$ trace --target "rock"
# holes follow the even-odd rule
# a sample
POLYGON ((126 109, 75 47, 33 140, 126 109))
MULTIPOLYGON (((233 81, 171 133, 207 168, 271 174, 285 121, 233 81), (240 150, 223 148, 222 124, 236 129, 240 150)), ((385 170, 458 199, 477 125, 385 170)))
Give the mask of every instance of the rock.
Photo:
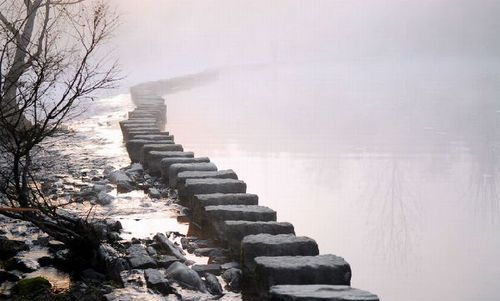
POLYGON ((164 182, 168 184, 169 182, 170 170, 170 166, 174 164, 200 163, 209 163, 210 159, 207 157, 198 157, 200 158, 188 157, 162 157, 161 154, 156 155, 157 159, 151 158, 151 165, 155 164, 155 169, 160 168, 159 171, 155 170, 155 172, 160 173, 164 182), (160 160, 160 165, 156 164, 156 160, 160 160))
POLYGON ((270 292, 269 291, 271 301, 379 301, 379 298, 375 295, 368 292, 346 286, 326 285, 278 285, 271 287, 270 292))
POLYGON ((235 268, 231 268, 227 270, 226 270, 222 275, 223 280, 225 281, 228 287, 231 291, 237 292, 241 290, 242 272, 240 269, 235 268))
POLYGON ((151 246, 148 246, 146 249, 148 254, 153 257, 157 256, 158 254, 156 250, 156 249, 151 246))
POLYGON ((146 289, 146 282, 144 272, 144 270, 134 269, 130 269, 132 270, 125 270, 120 272, 121 283, 122 283, 125 288, 129 287, 134 288, 146 289))
POLYGON ((190 200, 189 208, 192 208, 193 214, 192 218, 196 222, 201 224, 202 220, 202 215, 203 211, 206 206, 227 205, 258 205, 258 196, 254 194, 240 193, 213 193, 209 194, 195 194, 190 200))
POLYGON ((120 193, 127 193, 132 191, 136 189, 134 185, 130 182, 121 181, 116 184, 117 186, 117 192, 120 193))
MULTIPOLYGON (((164 159, 175 158, 194 159, 194 152, 174 151, 150 151, 145 162, 144 163, 147 167, 149 169, 149 173, 156 176, 161 174, 161 161, 164 159)), ((204 159, 209 160, 208 157, 204 159)))
POLYGON ((112 172, 111 172, 108 177, 110 181, 114 184, 118 184, 118 182, 132 182, 132 179, 127 175, 125 171, 120 170, 116 170, 112 172))
POLYGON ((161 141, 163 142, 158 142, 147 144, 144 145, 141 150, 140 155, 140 161, 144 164, 149 168, 151 167, 150 166, 148 162, 150 162, 149 156, 152 151, 174 151, 183 152, 183 148, 182 145, 178 144, 169 143, 165 143, 165 141, 161 141))
POLYGON ((129 288, 116 289, 109 293, 104 295, 105 301, 167 301, 167 299, 160 295, 152 294, 146 291, 141 291, 134 288, 127 287, 129 288))
POLYGON ((229 169, 230 170, 208 171, 183 171, 178 173, 176 179, 171 180, 170 188, 174 188, 183 187, 187 179, 193 179, 214 178, 229 179, 233 179, 237 180, 239 178, 233 170, 229 169))
POLYGON ((40 268, 40 265, 37 260, 31 258, 19 257, 14 257, 4 262, 4 265, 5 269, 10 271, 13 270, 17 270, 22 272, 27 273, 35 271, 40 268))
POLYGON ((161 249, 166 252, 168 253, 166 254, 172 255, 178 258, 183 262, 187 260, 182 253, 182 251, 171 241, 163 234, 161 233, 157 233, 154 237, 154 239, 158 244, 161 249))
POLYGON ((91 189, 97 193, 104 192, 109 192, 113 190, 113 186, 112 186, 108 184, 94 184, 94 185, 91 189))
POLYGON ((194 255, 200 257, 209 257, 211 253, 212 252, 217 249, 214 248, 210 248, 204 247, 206 248, 200 248, 194 249, 194 255))
POLYGON ((104 267, 109 278, 113 279, 111 280, 121 281, 120 272, 129 268, 129 265, 125 259, 121 258, 118 252, 110 245, 106 243, 102 243, 99 248, 97 256, 99 261, 101 262, 103 267, 104 267))
POLYGON ((149 140, 154 141, 163 140, 168 139, 166 140, 174 141, 174 136, 169 134, 168 132, 158 132, 160 133, 156 133, 150 134, 152 133, 146 134, 136 134, 132 135, 132 139, 145 140, 149 140))
POLYGON ((111 204, 115 198, 115 197, 109 194, 104 191, 102 191, 98 193, 97 198, 97 203, 104 206, 111 204))
POLYGON ((104 177, 109 177, 109 176, 115 169, 115 167, 108 165, 106 166, 105 166, 102 173, 104 177))
POLYGON ((172 164, 169 168, 169 187, 174 188, 176 187, 178 173, 180 173, 186 171, 217 171, 217 167, 215 164, 208 162, 210 163, 178 163, 172 164))
POLYGON ((286 234, 273 235, 267 234, 258 234, 244 237, 241 243, 241 260, 244 268, 253 271, 254 267, 254 258, 261 256, 314 256, 319 255, 319 250, 316 241, 307 237, 298 237, 294 235, 286 234))
MULTIPOLYGON (((173 141, 166 138, 162 138, 164 139, 158 139, 154 141, 143 139, 139 140, 139 139, 128 140, 126 143, 126 148, 130 158, 132 162, 136 163, 139 162, 143 163, 147 162, 141 159, 142 157, 143 149, 145 145, 174 145, 173 141)), ((177 147, 175 147, 175 150, 177 150, 177 147)))
POLYGON ((151 198, 159 199, 161 198, 161 194, 159 190, 155 188, 149 188, 148 193, 151 198))
POLYGON ((135 269, 139 269, 152 268, 156 267, 156 261, 152 258, 151 257, 146 250, 145 247, 139 244, 132 244, 128 249, 129 258, 128 259, 131 267, 135 269))
POLYGON ((144 169, 142 164, 138 163, 133 163, 126 171, 127 174, 142 173, 144 172, 144 169))
POLYGON ((180 260, 180 259, 174 256, 170 256, 160 255, 157 257, 157 261, 158 267, 167 268, 175 262, 179 262, 180 260))
POLYGON ((28 250, 29 248, 27 244, 25 242, 16 240, 11 240, 9 239, 5 236, 0 236, 0 259, 7 259, 15 255, 19 252, 28 250))
POLYGON ((194 271, 190 269, 185 265, 179 262, 175 262, 166 270, 166 274, 167 278, 172 280, 176 282, 181 286, 188 289, 196 290, 202 292, 208 292, 202 280, 198 274, 194 271))
POLYGON ((86 279, 88 281, 98 282, 99 283, 104 281, 106 276, 92 269, 87 269, 83 271, 82 272, 82 278, 86 279))
POLYGON ((58 251, 62 250, 66 248, 66 246, 63 242, 56 240, 50 240, 48 243, 48 247, 50 251, 54 253, 58 251))
POLYGON ((221 266, 218 264, 208 264, 204 265, 200 264, 201 265, 196 264, 192 266, 192 270, 193 270, 203 277, 207 274, 221 275, 221 266))
POLYGON ((187 179, 183 188, 179 189, 179 197, 189 202, 193 196, 199 194, 226 193, 245 193, 247 188, 245 182, 239 180, 229 179, 214 179, 209 178, 205 179, 187 179))
POLYGON ((235 268, 240 269, 240 264, 238 262, 234 262, 234 261, 232 262, 228 262, 221 265, 221 270, 224 271, 225 271, 231 268, 235 268))
POLYGON ((202 223, 202 227, 213 228, 209 231, 214 231, 214 233, 223 233, 224 222, 230 220, 260 221, 276 221, 276 212, 268 207, 262 206, 256 206, 252 205, 248 206, 242 205, 221 205, 219 206, 209 206, 205 207, 202 223))
POLYGON ((159 270, 155 269, 146 269, 144 272, 145 277, 148 288, 152 289, 164 295, 166 295, 170 294, 174 292, 172 288, 170 286, 167 279, 164 276, 159 270))
POLYGON ((42 277, 34 277, 36 278, 31 278, 23 279, 17 282, 14 288, 15 291, 20 295, 24 296, 31 295, 35 295, 42 292, 49 290, 52 286, 48 280, 42 277))
POLYGON ((216 296, 219 296, 223 294, 223 290, 221 285, 218 280, 216 276, 212 274, 206 274, 205 277, 205 284, 207 288, 210 293, 216 296))
POLYGON ((7 281, 11 282, 15 282, 19 280, 20 278, 16 275, 12 273, 2 270, 0 270, 0 285, 3 283, 7 281))
MULTIPOLYGON (((255 288, 262 294, 267 292, 271 286, 285 284, 318 284, 341 285, 350 285, 351 275, 351 270, 350 266, 343 258, 333 255, 320 255, 316 256, 288 256, 266 257, 255 257, 255 275, 249 275, 245 274, 245 278, 255 276, 255 288)), ((252 281, 244 281, 248 284, 252 281)))
POLYGON ((220 233, 217 233, 218 237, 227 245, 233 254, 239 256, 241 243, 244 237, 248 235, 261 234, 269 234, 273 235, 284 234, 295 234, 293 225, 285 222, 264 222, 256 221, 258 222, 246 221, 225 221, 222 225, 220 233))

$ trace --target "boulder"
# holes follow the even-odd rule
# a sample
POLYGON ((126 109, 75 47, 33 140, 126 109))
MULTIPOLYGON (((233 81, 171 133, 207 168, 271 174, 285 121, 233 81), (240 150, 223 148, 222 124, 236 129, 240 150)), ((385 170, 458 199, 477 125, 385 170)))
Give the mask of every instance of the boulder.
POLYGON ((170 151, 150 151, 145 162, 149 169, 150 174, 158 176, 161 175, 162 165, 162 160, 167 159, 171 159, 171 161, 176 163, 179 162, 209 162, 209 158, 198 158, 194 159, 194 152, 170 151))
POLYGON ((155 269, 146 269, 144 272, 145 279, 147 284, 147 287, 164 295, 167 295, 173 293, 174 291, 170 286, 167 279, 165 277, 159 270, 155 269))
POLYGON ((221 232, 217 234, 221 240, 225 243, 234 255, 239 256, 241 248, 241 242, 246 235, 264 234, 263 233, 274 235, 283 234, 295 234, 293 225, 286 222, 265 222, 259 221, 255 222, 251 221, 225 221, 222 225, 221 232))
POLYGON ((179 187, 183 187, 187 179, 193 179, 214 178, 233 179, 238 180, 238 177, 234 171, 230 169, 231 170, 209 171, 185 171, 179 172, 175 178, 169 178, 170 187, 173 188, 179 187))
POLYGON ((314 256, 319 255, 319 250, 316 241, 310 238, 301 236, 301 238, 292 234, 281 234, 277 235, 265 234, 257 234, 244 237, 241 243, 241 261, 244 268, 253 271, 254 267, 254 258, 261 256, 314 256))
POLYGON ((192 266, 192 269, 196 272, 201 276, 203 277, 204 276, 208 273, 209 274, 220 275, 221 273, 221 266, 218 264, 196 264, 192 266))
POLYGON ((139 244, 133 244, 127 250, 129 255, 128 259, 131 267, 135 269, 139 269, 152 268, 156 267, 157 263, 156 262, 148 253, 145 247, 139 244))
POLYGON ((157 261, 158 267, 167 268, 172 264, 175 262, 177 262, 181 260, 175 256, 162 255, 158 255, 160 256, 157 256, 157 261))
POLYGON ((97 203, 104 206, 111 204, 115 197, 109 194, 105 191, 102 191, 98 193, 97 198, 97 203))
POLYGON ((182 251, 171 241, 163 234, 162 233, 158 233, 154 236, 154 240, 158 243, 159 247, 164 251, 168 253, 166 254, 172 255, 178 258, 183 262, 187 261, 187 260, 182 253, 182 251))
POLYGON ((163 139, 157 139, 153 141, 145 139, 136 139, 128 140, 126 143, 126 148, 130 158, 132 162, 142 162, 141 160, 141 156, 144 145, 152 144, 173 145, 174 143, 173 141, 166 138, 161 138, 163 139))
POLYGON ((185 171, 217 171, 217 167, 215 164, 211 163, 178 163, 171 165, 169 168, 169 186, 172 188, 176 187, 178 173, 185 171))
POLYGON ((336 285, 279 285, 271 287, 269 294, 271 301, 379 301, 379 298, 374 294, 348 286, 336 285))
POLYGON ((227 285, 229 290, 237 292, 241 290, 242 275, 242 271, 239 269, 235 268, 231 268, 227 270, 222 274, 223 281, 224 280, 225 281, 227 285))
POLYGON ((140 154, 140 161, 144 164, 149 168, 149 165, 148 165, 150 153, 152 151, 178 151, 183 152, 183 148, 182 145, 178 144, 173 144, 173 142, 170 144, 165 143, 161 142, 159 142, 155 143, 145 144, 142 148, 140 154))
MULTIPOLYGON (((351 275, 351 270, 350 266, 343 258, 328 254, 330 255, 307 256, 287 256, 265 257, 255 257, 255 274, 245 274, 246 279, 255 277, 256 282, 254 286, 259 294, 266 294, 271 286, 285 284, 298 284, 296 285, 313 284, 346 285, 350 285, 351 275)), ((246 281, 246 283, 252 283, 252 281, 246 281)))
POLYGON ((246 183, 240 180, 228 179, 213 179, 209 178, 207 179, 187 179, 183 188, 179 190, 179 197, 187 201, 191 199, 194 195, 199 194, 226 193, 246 193, 246 183))
POLYGON ((28 245, 25 242, 17 240, 11 240, 9 239, 5 236, 0 236, 0 259, 4 260, 16 255, 18 252, 25 251, 29 249, 28 245))
POLYGON ((210 194, 198 194, 194 195, 190 200, 189 206, 192 211, 192 218, 195 223, 201 224, 202 220, 202 215, 203 211, 206 206, 227 205, 258 205, 258 196, 254 194, 240 193, 214 193, 210 194))
POLYGON ((194 271, 183 264, 179 262, 174 262, 166 271, 166 277, 176 282, 181 286, 188 289, 195 290, 202 292, 208 292, 202 280, 198 274, 194 271))
POLYGON ((206 157, 194 158, 194 156, 189 156, 166 157, 161 155, 160 153, 156 155, 157 158, 150 164, 154 164, 157 168, 159 165, 159 173, 161 173, 162 179, 165 183, 169 183, 170 166, 174 164, 189 163, 209 163, 210 159, 206 157), (156 164, 157 160, 159 160, 160 164, 156 164))
POLYGON ((208 290, 212 295, 219 296, 223 294, 223 290, 221 285, 218 280, 216 276, 212 274, 206 274, 205 277, 205 284, 208 290))
POLYGON ((104 268, 109 278, 117 281, 121 281, 120 273, 124 270, 128 269, 129 265, 127 261, 123 258, 121 258, 119 253, 110 245, 106 243, 102 243, 99 247, 97 255, 98 260, 104 268))

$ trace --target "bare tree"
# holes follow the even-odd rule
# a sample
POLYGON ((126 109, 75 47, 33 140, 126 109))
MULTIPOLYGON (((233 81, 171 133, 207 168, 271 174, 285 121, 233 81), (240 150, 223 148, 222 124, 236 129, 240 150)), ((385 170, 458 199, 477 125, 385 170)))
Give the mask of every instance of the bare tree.
POLYGON ((109 39, 118 22, 116 16, 103 1, 67 0, 0 0, 0 183, 0 213, 15 218, 30 221, 51 236, 77 248, 83 244, 90 248, 98 246, 98 239, 94 237, 93 229, 85 220, 73 218, 61 213, 58 204, 46 199, 41 191, 32 171, 32 156, 35 148, 45 139, 55 134, 63 122, 77 114, 76 106, 80 100, 94 97, 96 91, 113 87, 118 79, 117 65, 103 52, 102 47, 109 39))

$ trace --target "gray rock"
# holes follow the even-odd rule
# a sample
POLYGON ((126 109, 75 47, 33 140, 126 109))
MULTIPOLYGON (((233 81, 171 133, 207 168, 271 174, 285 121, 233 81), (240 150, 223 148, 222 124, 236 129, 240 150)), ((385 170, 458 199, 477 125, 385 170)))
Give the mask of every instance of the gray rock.
POLYGON ((128 128, 122 131, 123 137, 124 137, 124 141, 129 141, 132 139, 129 139, 129 134, 136 133, 148 132, 152 133, 159 132, 162 130, 157 126, 140 126, 142 127, 138 127, 128 128))
POLYGON ((99 246, 97 257, 101 264, 105 269, 108 276, 111 280, 121 281, 120 273, 124 270, 128 269, 129 265, 125 259, 121 258, 118 252, 110 245, 106 243, 104 243, 99 246))
POLYGON ((245 236, 265 233, 274 235, 283 234, 295 234, 293 225, 285 222, 268 222, 236 221, 225 221, 222 225, 222 231, 216 235, 226 244, 233 254, 238 255, 240 254, 240 250, 241 242, 245 236))
POLYGON ((133 138, 139 135, 148 135, 157 134, 161 133, 161 130, 157 127, 156 127, 152 129, 138 129, 140 130, 133 129, 126 132, 123 132, 122 130, 123 138, 123 139, 125 143, 130 140, 135 139, 133 138))
POLYGON ((173 293, 173 289, 169 285, 168 281, 160 271, 156 269, 146 269, 144 272, 145 277, 148 288, 152 289, 164 295, 169 295, 167 294, 173 293))
POLYGON ((224 271, 225 271, 229 269, 234 268, 240 269, 240 264, 238 262, 234 262, 235 261, 231 262, 228 262, 221 265, 221 269, 224 271))
POLYGON ((159 255, 158 257, 157 255, 157 261, 158 267, 167 268, 175 262, 179 262, 180 260, 180 259, 174 256, 159 255))
POLYGON ((149 157, 151 152, 154 151, 174 151, 183 152, 183 148, 182 145, 178 144, 169 144, 161 142, 156 142, 158 143, 145 144, 142 148, 140 154, 140 162, 144 163, 149 168, 148 162, 150 161, 149 157))
POLYGON ((246 183, 242 181, 238 180, 230 179, 212 179, 187 179, 183 188, 179 190, 179 197, 182 199, 188 200, 190 201, 193 196, 199 194, 227 193, 246 193, 246 183))
POLYGON ((205 277, 205 283, 207 288, 210 293, 216 296, 219 296, 223 294, 223 290, 221 285, 218 280, 216 276, 212 274, 206 274, 205 277))
POLYGON ((245 275, 245 278, 255 276, 256 282, 255 286, 260 293, 267 293, 271 286, 285 284, 318 284, 341 285, 350 285, 351 275, 351 270, 350 266, 343 258, 333 255, 320 255, 316 256, 288 256, 266 257, 255 257, 255 274, 245 275))
POLYGON ((108 177, 112 184, 117 184, 120 182, 128 182, 132 183, 132 179, 127 175, 125 171, 119 170, 115 170, 110 173, 108 177))
POLYGON ((104 206, 107 205, 111 204, 115 197, 109 194, 104 191, 102 191, 98 193, 97 198, 97 203, 104 206))
POLYGON ((240 269, 235 268, 231 268, 227 270, 226 270, 222 275, 223 280, 225 281, 228 287, 231 291, 237 292, 241 290, 242 272, 240 269))
POLYGON ((230 170, 210 171, 191 171, 193 170, 179 172, 176 177, 169 179, 171 188, 183 187, 185 183, 186 179, 195 179, 212 178, 233 179, 237 180, 238 178, 236 174, 233 170, 229 169, 230 170))
POLYGON ((92 186, 93 191, 94 191, 98 193, 103 192, 109 192, 113 190, 113 186, 112 186, 108 184, 94 184, 93 188, 92 186))
POLYGON ((189 206, 192 210, 192 218, 194 222, 201 224, 202 222, 202 216, 205 206, 228 205, 258 205, 258 196, 254 194, 240 193, 212 193, 210 194, 198 194, 194 195, 190 200, 189 206))
MULTIPOLYGON (((170 167, 170 166, 174 164, 187 163, 209 163, 210 159, 206 157, 194 158, 194 154, 193 157, 188 156, 184 157, 165 157, 159 158, 160 162, 159 167, 159 173, 161 173, 162 179, 165 183, 169 183, 170 167)), ((161 157, 161 153, 156 156, 161 157)))
POLYGON ((210 231, 214 231, 214 233, 222 233, 225 221, 232 220, 257 221, 276 221, 276 212, 268 207, 251 205, 250 206, 242 205, 222 205, 218 206, 209 206, 205 207, 204 216, 202 223, 202 227, 206 227, 210 231))
POLYGON ((152 268, 156 267, 156 262, 147 252, 145 247, 139 244, 132 244, 128 249, 129 258, 128 259, 131 267, 135 269, 139 269, 152 268))
POLYGON ((161 194, 159 190, 155 188, 149 188, 148 191, 149 196, 152 198, 160 199, 161 198, 161 194))
POLYGON ((169 168, 169 186, 172 188, 176 187, 178 173, 185 171, 217 171, 217 167, 215 164, 211 163, 175 163, 177 164, 172 164, 169 168))
POLYGON ((221 266, 218 264, 207 264, 205 265, 201 264, 199 265, 197 264, 192 266, 192 269, 196 272, 201 276, 203 277, 204 276, 208 273, 209 274, 220 275, 221 273, 221 266))
POLYGON ((145 162, 141 160, 142 156, 142 152, 145 145, 174 145, 174 142, 168 139, 164 138, 165 139, 158 139, 154 141, 148 140, 142 140, 136 139, 128 140, 126 144, 126 148, 130 158, 132 162, 145 162))
POLYGON ((185 265, 179 262, 175 262, 166 270, 166 274, 167 278, 172 280, 176 282, 183 287, 186 288, 203 292, 208 292, 202 280, 198 274, 194 271, 190 269, 185 265))
POLYGON ((120 193, 127 193, 132 191, 136 189, 136 188, 133 183, 126 181, 121 181, 116 184, 117 186, 117 192, 120 193))
POLYGON ((244 268, 253 271, 254 267, 254 258, 261 256, 315 256, 319 254, 318 246, 315 240, 307 237, 298 237, 294 235, 288 234, 271 235, 270 233, 245 236, 241 243, 241 260, 244 268))
MULTIPOLYGON (((149 173, 156 176, 161 175, 161 170, 162 166, 161 161, 168 158, 179 158, 183 159, 189 158, 193 159, 188 162, 196 161, 201 159, 194 160, 194 152, 172 151, 150 151, 144 163, 148 166, 149 173)), ((210 160, 207 158, 202 158, 205 160, 210 160)), ((204 160, 199 162, 205 162, 204 160)))
POLYGON ((29 249, 28 245, 25 242, 17 240, 11 240, 9 239, 5 236, 0 236, 0 259, 6 259, 11 257, 15 255, 19 252, 21 251, 25 251, 29 249))
POLYGON ((144 270, 134 269, 130 269, 132 270, 125 270, 120 273, 121 281, 124 287, 139 288, 146 288, 146 282, 144 274, 144 270))
POLYGON ((184 256, 179 248, 163 234, 161 233, 157 233, 154 237, 154 239, 158 244, 161 249, 165 251, 169 254, 174 256, 178 258, 183 262, 187 261, 187 260, 184 256))
POLYGON ((379 298, 374 294, 347 286, 335 285, 277 285, 270 288, 270 300, 273 301, 379 301, 379 298))
POLYGON ((129 132, 129 136, 130 140, 135 139, 142 139, 149 140, 147 139, 151 136, 159 136, 166 137, 170 138, 170 140, 174 141, 174 136, 169 134, 169 132, 161 132, 157 131, 153 132, 146 132, 148 131, 140 132, 135 131, 133 132, 129 132))

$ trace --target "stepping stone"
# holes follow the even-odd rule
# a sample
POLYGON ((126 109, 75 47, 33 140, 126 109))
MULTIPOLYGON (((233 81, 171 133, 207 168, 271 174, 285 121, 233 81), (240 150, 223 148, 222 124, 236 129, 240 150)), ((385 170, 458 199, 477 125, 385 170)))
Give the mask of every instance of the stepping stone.
POLYGON ((144 164, 145 161, 151 151, 178 151, 182 152, 184 150, 181 144, 171 144, 160 142, 157 143, 146 144, 141 148, 140 162, 144 164))
POLYGON ((152 258, 150 257, 145 248, 145 247, 139 244, 134 244, 128 248, 129 257, 128 259, 130 264, 132 268, 136 269, 140 269, 151 268, 156 267, 156 261, 152 258))
POLYGON ((130 139, 129 138, 129 133, 139 132, 148 131, 152 132, 155 131, 159 132, 162 130, 157 126, 141 126, 139 127, 135 127, 127 128, 122 131, 123 136, 125 141, 132 140, 130 139))
POLYGON ((295 235, 294 227, 291 223, 283 222, 262 222, 240 221, 225 221, 222 225, 222 229, 221 233, 217 233, 219 237, 235 255, 240 256, 241 242, 245 236, 259 234, 269 234, 273 235, 286 234, 295 235))
POLYGON ((194 152, 167 151, 150 151, 145 160, 145 165, 150 169, 150 173, 157 175, 161 174, 161 162, 163 159, 170 158, 174 160, 172 161, 177 163, 176 159, 183 159, 185 158, 190 160, 187 162, 209 162, 209 159, 205 157, 203 158, 194 158, 194 152))
POLYGON ((207 179, 186 179, 185 184, 183 188, 178 190, 180 198, 185 200, 190 201, 193 196, 197 194, 225 193, 246 193, 246 183, 240 180, 228 179, 213 179, 209 178, 207 179))
POLYGON ((265 234, 257 234, 244 237, 241 243, 241 260, 244 268, 252 272, 255 269, 254 258, 261 256, 314 256, 319 255, 319 249, 316 241, 308 237, 299 236, 299 237, 292 234, 281 234, 277 235, 265 234))
POLYGON ((269 294, 271 301, 379 301, 378 296, 366 291, 360 290, 349 286, 335 285, 279 285, 271 287, 269 294))
POLYGON ((330 255, 306 256, 287 256, 265 257, 255 257, 255 274, 244 274, 244 278, 250 277, 254 279, 257 292, 266 294, 273 285, 290 284, 298 285, 311 284, 348 285, 350 285, 351 276, 351 269, 349 264, 341 257, 330 255))
POLYGON ((210 159, 206 157, 197 158, 193 158, 192 157, 188 158, 162 158, 160 161, 160 170, 162 178, 162 179, 165 183, 169 183, 170 166, 174 164, 193 163, 209 163, 210 159))
MULTIPOLYGON (((210 194, 196 194, 189 200, 190 202, 189 206, 192 211, 192 218, 195 223, 202 224, 202 218, 204 213, 204 209, 206 206, 229 205, 258 205, 258 196, 254 194, 240 193, 214 193, 210 194)), ((181 188, 184 189, 185 182, 181 188)), ((258 234, 256 233, 249 233, 252 234, 258 234)))
POLYGON ((161 133, 161 131, 159 128, 155 127, 154 129, 146 130, 131 130, 126 133, 124 132, 122 132, 123 139, 126 143, 126 141, 134 139, 135 136, 137 135, 141 135, 145 134, 148 135, 161 133))
POLYGON ((161 132, 158 130, 159 131, 147 132, 141 132, 133 131, 128 134, 129 140, 136 139, 140 139, 144 136, 152 136, 150 135, 157 136, 166 136, 170 138, 170 136, 172 141, 174 140, 174 136, 173 135, 169 135, 169 132, 161 132))
POLYGON ((130 140, 148 140, 152 141, 165 140, 174 141, 174 136, 172 135, 151 134, 150 134, 145 134, 147 135, 134 135, 133 139, 130 140))
POLYGON ((173 186, 170 186, 171 188, 182 187, 184 186, 186 179, 190 179, 213 178, 224 178, 233 179, 237 180, 239 178, 233 170, 229 169, 230 170, 210 171, 187 171, 179 172, 175 178, 173 186))
POLYGON ((174 187, 177 182, 177 177, 178 173, 185 171, 217 171, 217 167, 215 164, 211 163, 174 163, 176 164, 172 164, 169 168, 169 185, 170 187, 174 187))
POLYGON ((126 148, 130 158, 132 162, 136 163, 140 161, 141 157, 142 150, 145 144, 146 145, 155 144, 170 145, 174 145, 174 142, 166 138, 162 138, 164 139, 159 139, 153 142, 154 141, 149 140, 137 139, 129 140, 126 144, 126 148))
POLYGON ((204 216, 202 220, 202 228, 208 227, 209 230, 215 231, 215 233, 222 233, 221 227, 222 229, 224 221, 233 220, 260 221, 276 221, 276 212, 268 207, 252 205, 221 205, 217 206, 209 206, 205 207, 204 216))

